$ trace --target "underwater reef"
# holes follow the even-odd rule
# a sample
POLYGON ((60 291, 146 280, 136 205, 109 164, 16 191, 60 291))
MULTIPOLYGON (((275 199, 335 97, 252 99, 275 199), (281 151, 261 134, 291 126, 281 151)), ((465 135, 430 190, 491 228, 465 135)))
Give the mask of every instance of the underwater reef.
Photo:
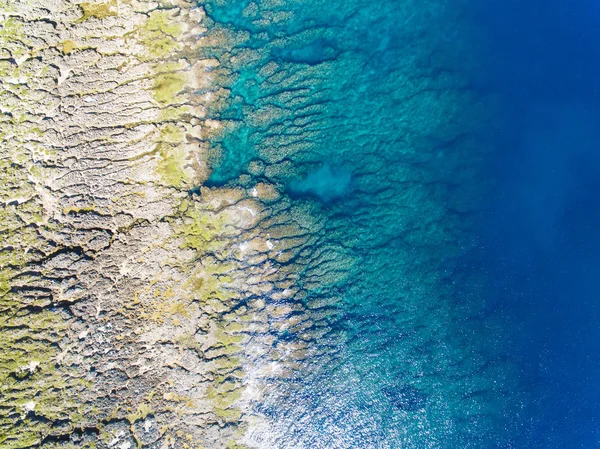
POLYGON ((474 90, 468 77, 470 36, 467 6, 459 1, 343 1, 116 0, 79 3, 69 0, 4 0, 0 6, 0 112, 1 215, 0 226, 0 448, 234 449, 373 448, 481 448, 510 443, 519 378, 513 360, 501 350, 502 320, 480 300, 486 276, 467 268, 478 251, 471 233, 485 189, 481 166, 490 148, 479 128, 490 121, 495 100, 474 90))

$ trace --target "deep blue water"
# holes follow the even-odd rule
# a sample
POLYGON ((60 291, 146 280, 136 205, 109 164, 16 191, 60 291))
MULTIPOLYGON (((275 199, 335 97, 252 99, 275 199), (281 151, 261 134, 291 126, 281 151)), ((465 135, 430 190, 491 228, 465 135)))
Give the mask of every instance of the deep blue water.
POLYGON ((282 196, 265 204, 270 217, 261 224, 261 231, 285 250, 268 263, 278 268, 277 288, 293 291, 292 296, 265 295, 265 301, 294 309, 293 319, 270 316, 269 355, 247 359, 246 373, 258 373, 272 361, 284 367, 284 376, 254 374, 265 393, 251 405, 264 426, 249 426, 247 445, 263 449, 344 448, 593 448, 600 444, 596 419, 600 417, 598 290, 600 282, 600 213, 596 198, 600 182, 598 71, 600 10, 593 2, 484 2, 480 0, 317 0, 257 1, 207 0, 206 11, 223 40, 206 50, 222 62, 216 78, 227 89, 214 113, 226 130, 216 139, 210 185, 252 188, 258 183, 274 184, 282 196))
POLYGON ((519 2, 511 1, 482 3, 477 19, 490 50, 479 81, 499 95, 503 108, 498 117, 498 132, 495 137, 496 152, 490 162, 490 175, 497 182, 487 213, 485 241, 489 267, 493 272, 492 297, 519 326, 514 349, 526 374, 526 423, 523 428, 528 447, 553 448, 594 448, 600 445, 600 207, 600 58, 600 3, 586 0, 574 2, 560 0, 519 2))

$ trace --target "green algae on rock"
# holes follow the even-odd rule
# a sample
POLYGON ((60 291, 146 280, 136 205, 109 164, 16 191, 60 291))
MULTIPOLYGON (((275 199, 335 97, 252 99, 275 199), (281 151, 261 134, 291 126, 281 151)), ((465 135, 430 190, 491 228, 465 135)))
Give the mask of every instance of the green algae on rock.
POLYGON ((33 0, 3 2, 0 65, 1 199, 0 305, 3 313, 0 322, 0 445, 7 448, 42 447, 113 448, 223 448, 233 444, 241 412, 235 408, 231 380, 241 373, 235 357, 241 337, 217 331, 216 316, 201 297, 200 279, 208 279, 204 286, 227 281, 215 273, 228 271, 217 262, 203 270, 198 268, 198 249, 184 243, 194 236, 180 233, 189 190, 206 179, 206 135, 219 126, 209 120, 203 133, 211 87, 206 70, 219 62, 202 59, 200 34, 204 12, 192 2, 176 1, 157 3, 143 1, 75 2, 60 0, 50 3, 33 0), (212 372, 221 373, 217 384, 213 384, 212 372), (193 93, 201 84, 206 93, 193 93), (214 362, 203 355, 212 351, 214 362))

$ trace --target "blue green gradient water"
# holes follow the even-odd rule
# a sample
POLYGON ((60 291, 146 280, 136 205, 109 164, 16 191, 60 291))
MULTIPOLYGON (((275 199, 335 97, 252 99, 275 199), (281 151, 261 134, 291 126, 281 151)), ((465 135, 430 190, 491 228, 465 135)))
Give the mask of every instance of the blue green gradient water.
POLYGON ((488 185, 482 168, 492 150, 483 131, 493 126, 494 99, 471 86, 478 55, 468 3, 457 0, 235 1, 217 0, 206 2, 207 15, 228 46, 216 46, 208 51, 222 62, 218 78, 228 89, 217 113, 226 130, 216 142, 209 184, 251 187, 260 181, 277 185, 284 197, 268 206, 279 227, 265 228, 285 240, 287 226, 295 225, 302 237, 290 255, 277 262, 286 282, 298 287, 291 299, 265 299, 294 309, 292 325, 273 318, 269 328, 273 349, 284 344, 302 349, 282 357, 286 375, 262 375, 269 361, 250 358, 245 369, 258 380, 263 395, 251 404, 261 424, 250 425, 244 441, 250 446, 264 448, 468 448, 509 447, 516 431, 519 383, 518 367, 507 351, 509 336, 500 310, 486 300, 487 278, 481 269, 475 228, 488 185))

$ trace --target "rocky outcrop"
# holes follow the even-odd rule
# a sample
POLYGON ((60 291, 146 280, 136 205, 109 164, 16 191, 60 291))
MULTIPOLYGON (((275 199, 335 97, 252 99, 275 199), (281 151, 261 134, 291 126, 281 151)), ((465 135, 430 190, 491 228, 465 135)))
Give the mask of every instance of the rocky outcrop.
POLYGON ((209 254, 221 235, 234 237, 251 228, 257 217, 252 204, 244 204, 245 192, 225 192, 210 201, 188 192, 206 178, 207 138, 220 124, 207 118, 206 106, 221 94, 211 86, 211 71, 219 62, 202 56, 203 41, 207 39, 203 9, 186 0, 92 2, 13 0, 1 4, 0 55, 1 204, 0 301, 0 446, 7 448, 43 447, 146 448, 234 447, 242 415, 236 405, 240 364, 235 358, 240 329, 218 321, 226 309, 220 306, 224 279, 233 267, 209 254))

